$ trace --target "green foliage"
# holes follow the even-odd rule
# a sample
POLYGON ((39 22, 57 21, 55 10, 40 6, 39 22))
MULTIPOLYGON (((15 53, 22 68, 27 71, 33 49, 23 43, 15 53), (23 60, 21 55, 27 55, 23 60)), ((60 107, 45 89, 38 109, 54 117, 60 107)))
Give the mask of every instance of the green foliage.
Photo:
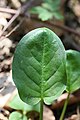
POLYGON ((20 113, 21 112, 16 111, 14 112, 12 112, 9 117, 9 120, 28 120, 27 116, 20 113))
POLYGON ((14 83, 15 83, 18 89, 19 94, 22 100, 27 103, 32 105, 36 104, 40 101, 43 100, 46 104, 50 104, 51 103, 60 96, 65 89, 66 88, 65 67, 65 50, 62 43, 56 34, 50 30, 46 28, 38 28, 25 35, 19 43, 16 49, 14 56, 12 67, 12 71, 14 83))
POLYGON ((71 93, 75 91, 80 88, 80 52, 72 50, 68 50, 67 52, 66 50, 67 57, 66 66, 67 80, 67 91, 71 93))
MULTIPOLYGON (((12 112, 9 117, 9 120, 23 120, 23 118, 22 114, 16 111, 17 112, 12 112)), ((27 119, 28 118, 24 119, 27 120, 27 119)))
POLYGON ((53 14, 44 8, 39 6, 40 7, 37 7, 33 8, 31 13, 36 14, 38 14, 38 17, 43 21, 50 19, 53 17, 53 14))
POLYGON ((28 112, 35 111, 39 112, 40 110, 40 105, 38 104, 34 106, 29 105, 25 103, 19 98, 18 94, 15 96, 14 97, 10 103, 9 102, 9 107, 14 108, 12 109, 23 111, 21 113, 17 111, 11 113, 9 117, 9 120, 27 120, 27 116, 26 115, 28 112))
POLYGON ((66 53, 66 67, 67 81, 67 88, 66 89, 68 93, 68 95, 65 101, 65 102, 60 118, 60 120, 63 120, 64 118, 64 117, 66 110, 69 99, 70 94, 80 88, 80 52, 72 50, 67 50, 66 53))
MULTIPOLYGON (((20 96, 23 101, 20 100, 19 96, 16 96, 10 104, 10 108, 11 107, 17 110, 21 110, 23 111, 23 115, 19 112, 14 112, 10 115, 9 120, 27 120, 26 113, 33 110, 39 111, 40 108, 40 120, 44 119, 43 118, 42 116, 43 112, 43 102, 47 104, 49 104, 51 103, 60 96, 65 89, 67 90, 68 94, 68 96, 65 102, 63 110, 61 115, 60 120, 63 120, 66 109, 68 102, 70 93, 74 92, 75 91, 80 88, 80 52, 79 52, 72 50, 67 50, 65 53, 65 50, 60 40, 56 35, 55 33, 50 30, 46 28, 38 28, 25 35, 19 43, 16 49, 14 56, 12 67, 12 71, 14 83, 16 84, 20 96), (40 106, 31 106, 27 104, 29 104, 34 105, 38 103, 40 102, 40 106)), ((48 0, 44 0, 46 1, 48 0)))
POLYGON ((20 99, 18 93, 12 100, 9 104, 10 107, 16 110, 20 110, 27 113, 27 112, 34 111, 32 110, 39 112, 39 104, 38 104, 34 106, 29 105, 25 103, 20 99))
POLYGON ((38 17, 43 21, 47 21, 45 20, 52 19, 54 17, 57 19, 63 19, 63 17, 60 11, 60 0, 44 0, 44 2, 40 5, 42 6, 39 6, 32 8, 30 12, 34 14, 38 14, 38 17))

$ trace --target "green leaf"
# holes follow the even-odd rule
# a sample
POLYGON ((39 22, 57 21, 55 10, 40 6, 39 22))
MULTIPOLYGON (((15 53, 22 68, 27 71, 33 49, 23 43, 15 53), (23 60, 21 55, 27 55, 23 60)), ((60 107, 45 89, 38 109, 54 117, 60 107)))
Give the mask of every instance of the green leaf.
POLYGON ((67 91, 71 93, 72 92, 73 92, 78 89, 80 88, 80 52, 72 50, 68 50, 67 52, 66 50, 67 58, 66 66, 67 78, 67 91))
MULTIPOLYGON (((52 6, 46 3, 42 4, 43 7, 42 10, 39 11, 41 11, 42 15, 41 13, 42 16, 38 18, 42 18, 40 19, 44 18, 44 21, 46 17, 47 15, 47 20, 52 18, 53 17, 54 17, 59 20, 64 18, 59 9, 60 8, 55 7, 55 3, 54 5, 53 3, 54 6, 50 7, 52 6), (47 11, 46 16, 45 15, 43 11, 42 13, 42 11, 46 10, 44 11, 47 11), (51 18, 50 16, 51 14, 51 18), (43 9, 44 9, 44 10, 43 10, 43 9)), ((37 10, 36 9, 36 11, 37 11, 37 10)), ((38 14, 39 14, 39 13, 38 12, 38 14)))
POLYGON ((26 116, 24 115, 23 114, 23 119, 21 120, 28 120, 26 116))
POLYGON ((63 17, 61 13, 60 12, 60 0, 44 0, 44 1, 41 6, 33 7, 30 11, 30 13, 34 14, 38 14, 38 17, 43 21, 45 21, 53 18, 54 17, 57 19, 63 19, 63 17))
POLYGON ((35 14, 33 13, 38 14, 38 17, 43 21, 45 21, 52 18, 53 16, 53 14, 46 9, 42 7, 34 7, 31 11, 31 13, 35 14))
POLYGON ((39 112, 40 110, 40 105, 39 104, 32 106, 25 103, 20 99, 18 93, 15 97, 14 95, 14 98, 10 101, 9 106, 10 107, 17 110, 21 110, 27 113, 27 112, 35 110, 35 111, 39 112))
POLYGON ((55 11, 57 12, 53 12, 53 16, 57 19, 59 20, 64 18, 61 13, 60 11, 55 11))
POLYGON ((18 89, 19 94, 22 100, 27 103, 32 105, 36 104, 40 101, 42 100, 46 103, 49 104, 53 102, 53 100, 57 99, 62 93, 66 88, 65 69, 65 58, 66 60, 65 54, 65 50, 61 41, 55 33, 50 30, 46 28, 39 28, 30 32, 22 38, 17 47, 15 52, 12 67, 12 73, 14 82, 16 85, 18 89))
POLYGON ((22 118, 22 114, 18 112, 12 112, 9 117, 9 120, 24 120, 22 118))
POLYGON ((60 0, 44 0, 44 3, 42 3, 42 6, 47 9, 53 11, 51 12, 58 11, 60 8, 60 0))

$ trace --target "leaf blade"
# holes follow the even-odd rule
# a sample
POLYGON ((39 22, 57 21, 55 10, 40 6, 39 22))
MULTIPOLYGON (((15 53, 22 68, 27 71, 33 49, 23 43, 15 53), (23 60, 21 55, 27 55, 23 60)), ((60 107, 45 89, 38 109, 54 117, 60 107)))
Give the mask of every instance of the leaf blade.
MULTIPOLYGON (((37 104, 42 98, 47 104, 48 102, 47 96, 48 97, 52 97, 54 101, 54 95, 56 99, 62 93, 65 88, 66 80, 64 80, 65 76, 65 58, 66 60, 65 54, 65 50, 60 40, 56 35, 55 33, 54 33, 50 30, 46 28, 39 28, 35 30, 34 30, 26 35, 27 36, 24 36, 18 45, 16 49, 15 55, 14 55, 12 71, 13 73, 13 79, 18 88, 19 94, 22 100, 27 103, 32 105, 37 104), (54 76, 54 74, 56 71, 55 77, 53 77, 51 85, 53 82, 53 88, 55 85, 55 80, 56 82, 60 81, 60 83, 59 83, 61 87, 55 86, 57 87, 58 94, 56 97, 55 93, 56 89, 52 90, 53 95, 49 94, 50 91, 51 93, 51 90, 49 90, 49 92, 45 92, 48 87, 50 89, 50 85, 49 87, 48 84, 46 84, 50 77, 50 76, 54 76), (31 64, 34 65, 35 69, 34 70, 31 66, 31 64), (62 64, 58 72, 56 72, 61 64, 62 64), (37 61, 38 62, 34 61, 33 60, 34 57, 37 61), (18 73, 17 75, 16 73, 16 68, 18 73), (38 76, 37 72, 38 70, 39 74, 38 76), (25 75, 24 73, 23 71, 25 71, 25 75), (26 56, 26 60, 25 58, 26 56), (36 85, 35 83, 36 81, 36 85), (46 101, 45 99, 46 97, 46 101), (35 66, 36 64, 36 67, 35 66), (35 70, 36 69, 36 72, 35 70), (29 77, 26 77, 27 76, 29 77)), ((52 103, 52 100, 51 101, 52 103)))
POLYGON ((10 100, 9 107, 10 107, 16 110, 20 110, 26 113, 30 112, 31 111, 35 111, 39 112, 39 109, 40 105, 38 104, 34 106, 29 105, 23 102, 20 98, 18 94, 17 93, 11 101, 10 100))
POLYGON ((22 114, 16 111, 14 112, 12 112, 9 117, 9 120, 22 120, 22 114))
POLYGON ((80 88, 80 84, 79 86, 80 80, 80 60, 79 62, 80 58, 80 52, 73 50, 68 50, 67 52, 66 50, 67 58, 66 68, 67 74, 67 91, 72 92, 73 92, 78 89, 80 88))

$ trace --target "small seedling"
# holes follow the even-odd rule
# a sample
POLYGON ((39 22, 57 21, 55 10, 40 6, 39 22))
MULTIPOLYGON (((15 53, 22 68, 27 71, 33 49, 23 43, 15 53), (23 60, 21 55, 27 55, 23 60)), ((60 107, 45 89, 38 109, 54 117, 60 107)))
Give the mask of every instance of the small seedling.
POLYGON ((13 108, 14 110, 18 110, 13 112, 12 112, 9 117, 9 120, 28 120, 27 113, 32 112, 30 111, 35 111, 39 112, 39 108, 40 110, 39 105, 40 104, 38 104, 34 106, 29 105, 25 103, 19 98, 18 94, 15 96, 14 97, 9 104, 9 107, 13 108))
POLYGON ((38 17, 43 21, 45 21, 53 18, 53 17, 59 20, 62 19, 63 19, 63 17, 60 11, 60 2, 62 1, 58 0, 43 0, 42 4, 40 5, 42 6, 39 6, 31 8, 30 13, 34 14, 38 14, 38 17))
POLYGON ((63 110, 61 115, 60 120, 63 120, 66 109, 69 99, 70 94, 74 92, 75 91, 80 88, 80 52, 79 52, 72 50, 67 50, 66 53, 66 67, 67 81, 67 86, 66 90, 68 93, 67 99, 66 99, 63 110))
POLYGON ((50 104, 61 95, 66 88, 66 74, 65 70, 66 62, 66 57, 65 50, 61 41, 55 33, 50 30, 46 28, 39 28, 30 32, 22 38, 17 47, 15 52, 12 67, 12 73, 14 82, 17 87, 20 97, 23 101, 27 103, 27 104, 34 105, 40 102, 40 120, 43 120, 43 103, 48 104, 50 104))

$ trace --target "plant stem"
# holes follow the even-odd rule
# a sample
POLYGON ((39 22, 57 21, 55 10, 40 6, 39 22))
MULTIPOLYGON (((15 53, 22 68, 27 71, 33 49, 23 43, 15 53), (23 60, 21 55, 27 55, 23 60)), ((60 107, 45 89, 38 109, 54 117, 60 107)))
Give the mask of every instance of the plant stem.
POLYGON ((64 118, 64 117, 66 110, 68 104, 70 93, 68 93, 68 95, 63 108, 60 118, 60 120, 63 120, 64 118))
POLYGON ((41 99, 40 104, 40 120, 43 120, 43 99, 41 99))

